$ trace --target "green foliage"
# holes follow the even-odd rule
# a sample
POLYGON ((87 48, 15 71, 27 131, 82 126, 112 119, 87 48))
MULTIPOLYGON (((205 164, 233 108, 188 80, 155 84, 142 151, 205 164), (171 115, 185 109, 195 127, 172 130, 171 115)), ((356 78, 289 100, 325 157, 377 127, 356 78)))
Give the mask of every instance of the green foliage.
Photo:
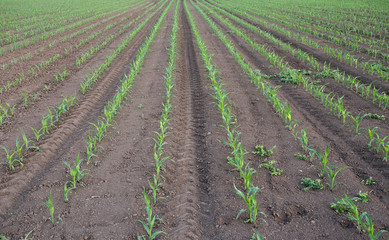
POLYGON ((364 180, 361 181, 362 184, 367 185, 372 185, 376 184, 376 183, 371 175, 368 179, 364 180))
POLYGON ((262 145, 256 145, 255 147, 255 151, 253 151, 253 155, 254 154, 261 157, 271 157, 269 156, 273 155, 274 151, 276 147, 276 146, 271 147, 271 148, 267 150, 265 149, 267 148, 262 145))
POLYGON ((301 160, 306 161, 307 159, 306 155, 304 155, 302 154, 298 153, 294 155, 296 158, 301 160))
POLYGON ((306 177, 301 179, 301 184, 306 188, 302 189, 305 191, 310 190, 321 189, 319 190, 324 189, 324 185, 321 183, 321 179, 312 180, 311 178, 306 177))
POLYGON ((341 182, 339 182, 335 183, 335 179, 338 173, 340 173, 342 170, 352 168, 347 166, 340 168, 336 166, 327 166, 326 165, 325 170, 327 173, 328 177, 330 181, 330 182, 326 184, 329 185, 331 190, 332 191, 334 187, 338 184, 345 184, 341 182))
POLYGON ((48 196, 48 200, 47 202, 43 202, 43 204, 47 206, 49 210, 50 215, 49 220, 51 220, 51 221, 54 225, 55 221, 54 212, 55 209, 54 208, 53 201, 51 197, 51 196, 50 192, 48 196))
POLYGON ((268 170, 270 171, 272 176, 279 175, 283 172, 283 170, 276 168, 272 165, 277 164, 277 161, 273 160, 269 160, 265 159, 264 162, 265 163, 259 164, 258 168, 262 168, 263 167, 268 170))

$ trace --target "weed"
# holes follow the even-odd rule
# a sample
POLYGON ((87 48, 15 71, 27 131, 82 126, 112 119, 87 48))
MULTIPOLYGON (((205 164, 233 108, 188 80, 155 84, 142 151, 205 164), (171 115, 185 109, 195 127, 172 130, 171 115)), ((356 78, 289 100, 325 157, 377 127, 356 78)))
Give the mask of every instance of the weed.
POLYGON ((374 119, 376 119, 384 121, 386 118, 384 115, 381 115, 369 113, 368 114, 364 114, 368 117, 374 119))
POLYGON ((354 201, 362 201, 363 203, 367 203, 370 199, 367 192, 363 193, 362 191, 359 191, 358 196, 354 198, 353 197, 354 201))
POLYGON ((294 155, 296 158, 301 160, 306 161, 307 159, 306 155, 304 155, 302 154, 298 153, 294 155))
POLYGON ((362 184, 367 185, 373 185, 377 183, 374 181, 372 176, 371 175, 368 179, 364 180, 361 181, 362 184))
POLYGON ((280 174, 284 171, 283 170, 275 168, 273 165, 278 163, 276 162, 278 161, 272 160, 267 161, 267 159, 264 159, 265 163, 260 164, 258 167, 258 168, 262 168, 263 167, 268 170, 270 171, 272 176, 277 175, 282 175, 280 174))
POLYGON ((261 157, 269 157, 273 154, 276 147, 276 146, 271 147, 269 150, 265 150, 267 149, 263 146, 261 145, 256 145, 255 147, 255 151, 251 152, 254 154, 261 157))
POLYGON ((324 189, 324 185, 322 184, 320 179, 313 180, 310 178, 306 177, 301 179, 301 184, 306 187, 303 190, 305 191, 310 190, 321 189, 319 190, 324 189))

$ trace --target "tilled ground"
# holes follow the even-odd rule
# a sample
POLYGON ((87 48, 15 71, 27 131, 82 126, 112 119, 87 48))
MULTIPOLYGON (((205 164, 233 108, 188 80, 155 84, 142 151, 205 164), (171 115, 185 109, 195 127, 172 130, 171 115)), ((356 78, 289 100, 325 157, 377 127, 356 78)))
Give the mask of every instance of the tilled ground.
MULTIPOLYGON (((293 136, 260 92, 251 82, 195 8, 189 3, 189 8, 227 91, 241 132, 240 140, 247 151, 246 160, 257 172, 253 177, 253 183, 261 189, 257 196, 259 210, 266 221, 259 221, 256 226, 243 222, 248 216, 244 214, 237 220, 236 215, 246 204, 235 192, 234 185, 240 186, 239 174, 226 162, 231 150, 221 142, 226 140, 225 130, 218 126, 222 121, 211 92, 210 84, 184 7, 180 1, 176 68, 174 72, 174 87, 170 127, 165 154, 171 158, 163 170, 164 179, 154 211, 165 222, 157 224, 156 229, 166 232, 159 239, 249 239, 255 229, 266 239, 367 239, 367 233, 358 234, 355 223, 330 209, 330 203, 344 195, 355 196, 359 191, 368 192, 371 200, 368 204, 359 204, 360 211, 367 211, 375 223, 376 229, 388 229, 389 216, 388 169, 381 156, 368 150, 364 138, 357 137, 323 106, 307 93, 274 77, 269 80, 274 85, 283 85, 278 91, 279 96, 288 101, 295 117, 307 131, 313 143, 323 148, 330 144, 331 165, 354 167, 342 172, 337 179, 347 185, 339 185, 333 190, 303 191, 299 181, 304 177, 317 178, 317 171, 312 163, 295 159, 294 154, 302 152, 300 143, 293 136), (264 160, 251 153, 257 144, 276 147, 273 159, 279 163, 275 166, 284 172, 279 176, 271 176, 268 170, 256 168, 264 160), (364 187, 360 182, 372 175, 378 184, 364 187)), ((95 123, 104 110, 105 102, 111 99, 142 44, 163 10, 159 11, 118 57, 90 92, 81 97, 79 102, 53 130, 38 143, 43 152, 29 153, 24 160, 25 166, 12 172, 0 168, 0 234, 12 239, 22 239, 29 231, 34 230, 28 239, 136 239, 137 235, 146 233, 138 220, 145 220, 143 189, 150 193, 148 182, 155 172, 153 150, 155 137, 165 97, 165 80, 163 76, 169 58, 168 51, 174 8, 169 11, 133 84, 132 91, 120 111, 91 164, 82 167, 91 171, 81 181, 78 188, 70 192, 68 203, 63 202, 63 186, 70 177, 63 160, 74 164, 77 154, 85 159, 85 140, 91 128, 90 122, 95 123), (54 225, 46 218, 50 215, 43 204, 49 193, 54 198, 55 214, 63 219, 54 225)), ((18 127, 39 126, 41 115, 46 113, 49 106, 77 90, 84 74, 99 63, 119 45, 122 39, 143 20, 145 16, 116 38, 81 68, 74 68, 70 77, 44 94, 36 103, 25 110, 20 107, 20 112, 11 119, 11 123, 2 127, 0 133, 1 145, 11 146, 19 135, 18 127)), ((212 18, 230 39, 236 48, 253 67, 268 75, 278 73, 265 58, 255 52, 241 39, 228 30, 223 24, 212 18)), ((381 114, 388 113, 327 78, 329 90, 342 94, 351 112, 369 111, 381 114)), ((47 79, 53 78, 53 74, 71 63, 78 54, 74 53, 68 60, 62 60, 41 77, 31 82, 39 89, 47 79)), ((258 42, 269 44, 295 68, 308 69, 307 65, 294 61, 291 56, 252 33, 249 34, 258 42)), ((144 11, 143 5, 129 10, 120 26, 126 24, 144 11)), ((369 120, 366 125, 387 128, 388 121, 376 122, 369 120)), ((93 44, 106 37, 105 33, 89 44, 93 44)), ((15 96, 24 92, 15 88, 15 96)), ((30 88, 27 82, 21 89, 30 88)))

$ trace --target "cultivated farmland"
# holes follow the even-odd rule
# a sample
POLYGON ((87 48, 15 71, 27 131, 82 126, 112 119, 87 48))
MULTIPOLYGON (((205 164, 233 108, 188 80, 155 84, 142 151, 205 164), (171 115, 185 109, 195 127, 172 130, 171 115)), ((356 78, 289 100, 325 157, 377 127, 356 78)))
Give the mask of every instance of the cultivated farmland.
POLYGON ((87 1, 7 0, 0 5, 0 239, 277 239, 389 239, 389 115, 389 5, 387 1, 250 0, 141 0, 87 1))

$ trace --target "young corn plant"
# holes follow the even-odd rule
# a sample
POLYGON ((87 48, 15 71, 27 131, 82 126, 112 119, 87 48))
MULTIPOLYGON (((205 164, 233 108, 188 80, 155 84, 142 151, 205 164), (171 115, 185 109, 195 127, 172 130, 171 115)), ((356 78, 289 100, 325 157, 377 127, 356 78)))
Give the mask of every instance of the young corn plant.
POLYGON ((254 229, 254 232, 250 239, 251 240, 263 240, 263 237, 258 233, 259 232, 254 229))
MULTIPOLYGON (((237 188, 234 183, 234 187, 237 194, 246 202, 247 208, 248 209, 241 209, 237 215, 236 219, 238 219, 241 214, 245 212, 249 213, 249 219, 244 222, 250 222, 254 224, 256 224, 257 220, 257 217, 258 213, 262 214, 266 216, 263 212, 258 212, 258 208, 256 199, 255 195, 259 190, 259 188, 254 186, 250 186, 248 190, 246 190, 246 194, 245 194, 237 188)), ((260 219, 263 220, 265 219, 260 219)))
POLYGON ((6 162, 0 162, 0 164, 5 165, 7 165, 8 169, 11 170, 15 170, 14 163, 19 161, 18 160, 16 157, 14 160, 14 155, 17 154, 17 151, 13 151, 12 153, 5 148, 4 146, 0 145, 0 148, 3 148, 6 154, 6 157, 8 161, 6 162))
MULTIPOLYGON (((155 239, 158 235, 162 234, 166 234, 165 232, 161 231, 152 232, 155 225, 156 221, 161 221, 162 223, 162 219, 158 218, 157 217, 153 215, 153 211, 152 210, 153 206, 147 194, 145 188, 144 190, 143 199, 146 205, 145 209, 146 209, 147 216, 146 221, 148 222, 144 222, 140 220, 138 220, 142 225, 146 231, 148 235, 148 239, 150 240, 155 239)), ((142 235, 143 236, 139 236, 138 234, 137 238, 138 240, 142 240, 146 239, 146 237, 142 235)))
POLYGON ((32 127, 30 127, 32 130, 34 134, 36 141, 39 141, 40 137, 43 136, 43 132, 42 134, 41 131, 43 129, 39 129, 39 130, 32 127))
POLYGON ((354 204, 353 200, 347 197, 347 194, 346 197, 339 200, 340 203, 345 205, 346 207, 347 205, 347 212, 350 213, 345 216, 351 220, 355 220, 357 223, 357 228, 359 232, 361 231, 362 219, 360 216, 357 206, 354 204))
POLYGON ((365 114, 361 116, 361 113, 360 113, 355 117, 351 115, 348 116, 352 119, 352 122, 349 123, 352 124, 355 128, 355 132, 357 135, 361 134, 359 132, 359 127, 363 119, 364 118, 369 115, 365 114))
POLYGON ((19 128, 21 132, 23 141, 24 142, 23 146, 25 147, 25 151, 29 151, 30 149, 34 149, 36 151, 40 150, 39 149, 38 147, 34 146, 31 145, 32 141, 28 139, 26 135, 22 129, 23 128, 19 128))
POLYGON ((23 162, 23 156, 22 152, 23 146, 22 144, 21 146, 18 140, 18 138, 16 138, 16 152, 18 156, 17 162, 18 161, 22 166, 23 168, 22 160, 23 162))
POLYGON ((75 189, 74 186, 73 186, 69 188, 68 187, 68 183, 72 183, 70 181, 66 181, 64 185, 64 201, 67 202, 69 201, 68 195, 70 191, 75 189))
POLYGON ((326 166, 325 169, 326 172, 330 181, 326 184, 329 186, 330 186, 331 191, 332 191, 334 187, 338 184, 344 184, 343 182, 339 182, 335 183, 335 179, 338 173, 340 173, 342 170, 352 168, 347 166, 340 168, 336 166, 326 166))
POLYGON ((381 230, 376 234, 374 234, 375 231, 373 222, 372 221, 369 215, 365 212, 364 211, 361 215, 360 220, 361 218, 361 223, 364 228, 368 234, 370 240, 379 240, 379 237, 384 233, 388 233, 388 231, 386 230, 381 230))
POLYGON ((77 186, 77 182, 83 178, 83 177, 89 173, 86 172, 90 171, 87 169, 81 170, 81 166, 82 159, 80 159, 79 153, 76 160, 76 164, 74 168, 71 167, 70 164, 65 161, 64 162, 65 165, 69 168, 70 174, 72 178, 71 182, 72 186, 72 188, 76 188, 77 186))
MULTIPOLYGON (((50 192, 48 196, 48 200, 47 202, 43 202, 44 205, 48 207, 50 215, 50 217, 48 219, 53 223, 51 224, 55 224, 55 220, 54 213, 55 210, 52 198, 50 192)), ((63 220, 58 216, 57 218, 60 220, 63 220)))
POLYGON ((319 166, 318 169, 320 170, 319 177, 323 177, 326 170, 326 166, 329 160, 328 158, 329 154, 329 148, 330 147, 326 146, 326 150, 324 151, 319 150, 319 152, 315 151, 315 153, 318 157, 321 163, 321 169, 319 166))
POLYGON ((374 129, 367 129, 367 134, 361 134, 366 137, 369 142, 368 145, 369 150, 372 150, 372 146, 373 142, 377 139, 375 137, 377 133, 376 132, 379 128, 377 127, 372 128, 374 129))
POLYGON ((149 185, 152 190, 153 194, 153 197, 154 205, 158 199, 159 199, 161 198, 157 197, 157 192, 160 188, 161 187, 161 183, 158 183, 158 179, 156 175, 154 173, 153 178, 153 183, 148 180, 149 185))
POLYGON ((28 106, 28 94, 27 96, 26 92, 23 93, 24 99, 24 107, 27 108, 28 106))
POLYGON ((298 137, 299 141, 300 140, 302 147, 302 148, 306 153, 310 153, 312 150, 310 145, 308 145, 308 140, 307 133, 305 129, 302 129, 301 132, 301 137, 298 137))

